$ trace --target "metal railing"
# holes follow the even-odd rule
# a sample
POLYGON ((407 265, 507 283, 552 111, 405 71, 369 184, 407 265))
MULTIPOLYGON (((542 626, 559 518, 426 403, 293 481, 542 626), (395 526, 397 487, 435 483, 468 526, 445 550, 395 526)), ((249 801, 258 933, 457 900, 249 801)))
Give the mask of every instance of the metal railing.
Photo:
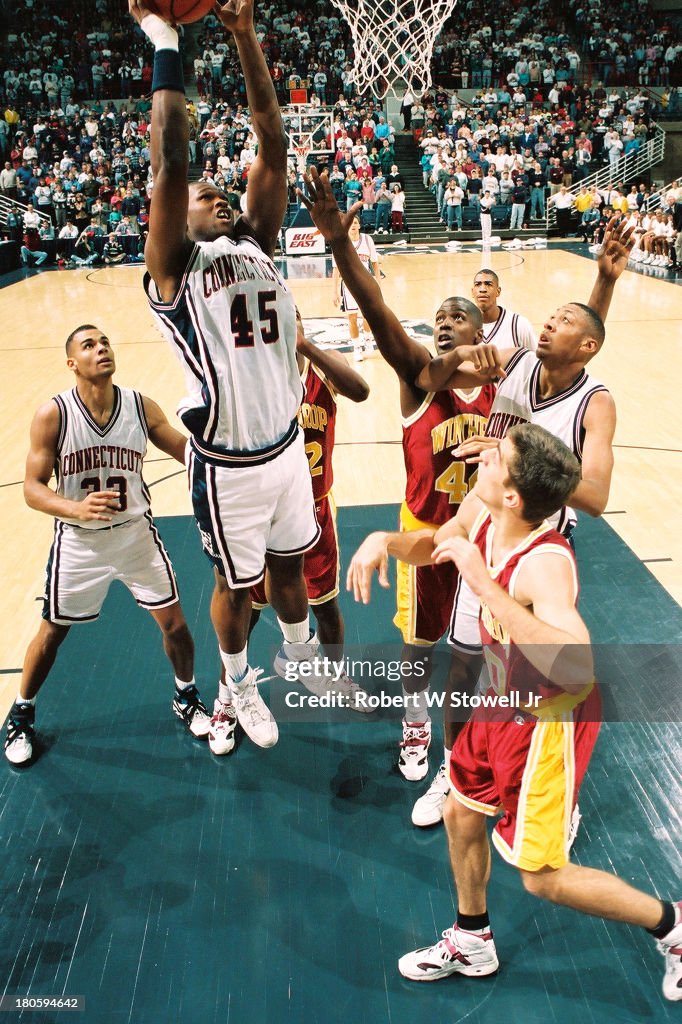
MULTIPOLYGON (((7 215, 11 210, 15 210, 21 214, 22 219, 28 208, 27 205, 3 195, 0 195, 0 225, 5 226, 7 222, 7 215)), ((51 219, 49 215, 43 214, 34 206, 34 210, 43 222, 51 223, 51 219)))
MULTIPOLYGON (((616 162, 607 164, 594 173, 574 184, 571 189, 585 187, 589 190, 595 186, 600 189, 610 184, 638 182, 643 173, 663 160, 665 151, 666 132, 657 124, 654 136, 636 151, 623 156, 616 162)), ((546 229, 548 233, 556 224, 556 211, 548 199, 546 206, 546 229)))

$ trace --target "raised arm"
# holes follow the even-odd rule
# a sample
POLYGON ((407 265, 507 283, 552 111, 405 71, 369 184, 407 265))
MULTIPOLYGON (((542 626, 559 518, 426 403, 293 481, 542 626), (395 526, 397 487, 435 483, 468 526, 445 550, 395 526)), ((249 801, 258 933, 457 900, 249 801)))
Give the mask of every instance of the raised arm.
POLYGON ((409 338, 397 317, 384 301, 379 285, 363 265, 348 235, 348 230, 354 216, 363 204, 358 202, 345 215, 340 212, 327 176, 320 175, 313 166, 305 179, 307 194, 298 189, 301 200, 310 212, 316 226, 331 245, 337 267, 346 285, 358 304, 383 356, 404 382, 412 385, 420 370, 431 359, 427 349, 409 338))
POLYGON ((307 339, 301 330, 297 339, 297 352, 310 360, 310 362, 320 370, 338 393, 357 403, 363 402, 368 398, 370 391, 369 386, 361 375, 350 367, 344 357, 339 353, 320 349, 307 339))
POLYGON ((591 397, 585 413, 583 422, 584 434, 581 471, 581 480, 569 500, 570 505, 595 517, 602 515, 608 502, 612 472, 614 463, 612 444, 616 425, 616 413, 614 400, 608 392, 597 392, 591 397))
POLYGON ((110 522, 120 507, 120 495, 118 490, 110 490, 90 492, 80 502, 68 499, 58 494, 48 486, 57 460, 57 442, 60 426, 60 413, 55 401, 50 401, 36 412, 30 428, 30 447, 27 459, 23 492, 27 506, 50 515, 85 522, 95 520, 110 522))
POLYGON ((433 359, 423 367, 414 383, 419 388, 425 391, 436 391, 459 387, 471 387, 480 385, 505 376, 504 369, 516 350, 510 349, 499 352, 494 345, 481 344, 469 346, 459 346, 433 359))
POLYGON ((258 145, 257 155, 250 168, 247 181, 246 227, 268 254, 272 256, 282 223, 287 203, 287 143, 280 109, 271 77, 263 53, 256 37, 253 16, 253 0, 230 0, 227 4, 215 7, 214 12, 233 35, 236 44, 245 81, 247 102, 258 145))
POLYGON ((187 441, 187 437, 177 430, 170 424, 162 410, 157 403, 147 397, 143 396, 144 410, 149 432, 149 437, 155 446, 182 464, 185 465, 185 448, 187 441))
POLYGON ((189 126, 185 102, 182 66, 178 48, 178 33, 140 0, 129 0, 130 13, 155 46, 150 152, 154 185, 145 253, 146 264, 163 300, 169 302, 174 298, 192 248, 187 232, 189 148, 189 126))
POLYGON ((629 255, 635 243, 634 226, 628 227, 626 220, 615 214, 607 224, 600 254, 597 261, 598 273, 588 304, 605 323, 616 282, 627 266, 629 255))

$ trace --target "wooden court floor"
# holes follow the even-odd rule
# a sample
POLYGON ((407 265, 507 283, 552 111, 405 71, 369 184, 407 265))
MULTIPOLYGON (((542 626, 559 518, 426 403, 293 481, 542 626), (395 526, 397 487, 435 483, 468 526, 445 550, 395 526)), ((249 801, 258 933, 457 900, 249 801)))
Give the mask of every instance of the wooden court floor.
MULTIPOLYGON (((230 758, 214 758, 170 715, 170 676, 155 628, 122 588, 113 588, 99 623, 73 630, 38 701, 42 755, 27 772, 0 766, 0 846, 4 852, 0 899, 0 994, 84 994, 84 1024, 355 1024, 573 1024, 669 1024, 677 1010, 660 995, 662 961, 642 932, 593 920, 530 899, 512 870, 495 855, 489 898, 503 969, 494 979, 454 979, 425 987, 401 980, 394 963, 404 951, 431 942, 453 919, 453 894, 442 829, 416 830, 409 823, 411 804, 426 786, 405 783, 395 769, 400 716, 339 721, 286 718, 278 684, 265 687, 280 723, 280 743, 270 752, 242 740, 230 758)), ((619 872, 635 884, 677 899, 680 874, 679 645, 682 635, 679 414, 676 381, 682 338, 678 287, 628 272, 621 279, 609 319, 607 342, 592 370, 613 391, 619 412, 615 474, 607 516, 581 522, 577 535, 584 615, 631 713, 605 726, 581 794, 583 825, 574 854, 576 862, 619 872)), ((30 421, 36 406, 73 383, 65 364, 63 339, 79 323, 92 322, 106 330, 116 349, 119 381, 154 397, 171 416, 183 389, 179 367, 152 325, 141 288, 140 267, 39 274, 0 290, 2 404, 0 410, 2 548, 0 698, 3 714, 13 699, 25 647, 37 625, 52 522, 24 506, 20 489, 30 421)), ((373 392, 363 407, 340 402, 335 465, 340 538, 344 562, 368 531, 393 525, 403 488, 397 386, 377 355, 361 365, 373 392)), ((156 516, 176 568, 197 651, 197 679, 207 702, 213 698, 218 666, 208 613, 211 579, 191 517, 182 469, 152 450, 145 466, 156 516)), ((504 303, 540 324, 559 303, 589 296, 595 264, 580 255, 552 250, 493 254, 489 261, 502 278, 504 303)), ((482 256, 397 253, 383 259, 385 297, 404 320, 429 322, 444 295, 467 293, 482 256)), ((349 644, 399 651, 391 621, 393 593, 381 591, 367 609, 342 598, 349 644)), ((305 319, 335 316, 325 265, 315 261, 289 268, 290 283, 305 319)), ((267 666, 277 642, 277 628, 268 612, 254 635, 254 663, 267 666)), ((61 1021, 63 1016, 26 1012, 12 1016, 23 1024, 61 1021)), ((430 767, 436 768, 439 743, 434 739, 430 767)))
MULTIPOLYGON (((43 571, 52 531, 50 519, 24 507, 21 488, 30 421, 36 408, 56 392, 72 386, 72 376, 65 366, 64 339, 79 323, 94 322, 109 335, 117 355, 117 382, 135 387, 158 401, 171 418, 183 390, 179 366, 156 331, 141 288, 142 267, 132 267, 40 273, 0 290, 0 369, 3 401, 0 410, 0 514, 5 527, 0 555, 3 586, 0 596, 0 617, 5 624, 0 661, 0 710, 5 710, 13 696, 24 649, 36 625, 43 571)), ((682 468, 678 371, 682 350, 682 293, 677 286, 626 271, 618 284, 607 325, 607 343, 589 369, 611 389, 617 404, 616 465, 606 519, 673 597, 682 604, 682 532, 679 527, 682 502, 682 468)), ((373 393, 362 407, 341 403, 335 459, 336 496, 339 506, 391 503, 401 500, 404 482, 396 379, 377 355, 361 364, 373 393)), ((587 301, 595 272, 595 261, 551 248, 537 251, 494 252, 486 259, 501 277, 503 304, 526 315, 537 329, 557 306, 572 299, 587 301)), ((388 303, 402 317, 430 322, 440 301, 449 294, 469 294, 473 276, 483 263, 481 253, 396 253, 385 256, 383 289, 388 303)), ((183 474, 167 457, 149 450, 145 476, 154 486, 154 514, 190 514, 183 474)), ((335 316, 331 283, 320 260, 311 262, 309 277, 299 263, 290 274, 290 285, 305 318, 335 316)))

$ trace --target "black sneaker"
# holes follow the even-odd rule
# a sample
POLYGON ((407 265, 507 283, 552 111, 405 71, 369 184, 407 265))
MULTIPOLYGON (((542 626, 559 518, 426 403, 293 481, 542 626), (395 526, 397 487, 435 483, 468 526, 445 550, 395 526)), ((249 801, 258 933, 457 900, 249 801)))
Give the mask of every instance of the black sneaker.
POLYGON ((35 708, 33 704, 19 704, 15 702, 10 711, 7 726, 7 731, 4 745, 6 758, 14 765, 20 765, 28 763, 32 759, 34 734, 35 708))
POLYGON ((198 738, 205 738, 209 731, 211 720, 206 708, 202 702, 196 686, 192 685, 181 691, 176 688, 172 706, 173 711, 184 723, 192 735, 198 738))

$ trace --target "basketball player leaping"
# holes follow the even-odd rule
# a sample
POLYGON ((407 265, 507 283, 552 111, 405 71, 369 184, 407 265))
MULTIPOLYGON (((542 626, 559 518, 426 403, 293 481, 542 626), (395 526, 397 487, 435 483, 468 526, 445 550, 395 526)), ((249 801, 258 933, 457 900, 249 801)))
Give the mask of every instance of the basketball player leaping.
MULTIPOLYGON (((365 693, 340 666, 344 653, 345 623, 338 603, 340 558, 336 526, 336 508, 332 493, 333 479, 333 454, 336 434, 337 396, 341 395, 355 402, 363 402, 369 397, 369 387, 359 373, 352 369, 340 353, 319 349, 306 338, 302 321, 297 309, 297 360, 305 390, 305 399, 299 411, 298 418, 303 431, 321 535, 316 545, 305 554, 304 571, 309 599, 317 624, 317 632, 325 653, 337 666, 333 678, 321 672, 302 678, 303 685, 316 696, 331 692, 340 696, 349 709, 361 712, 369 711, 365 693)), ((261 611, 268 603, 266 580, 252 587, 253 614, 251 626, 255 626, 261 611)))
POLYGON ((158 325, 182 363, 188 392, 179 412, 192 437, 188 469, 195 515, 205 551, 214 567, 216 581, 210 611, 228 681, 220 686, 208 739, 214 750, 227 753, 237 718, 252 741, 265 748, 277 743, 279 729, 256 687, 259 673, 247 663, 247 642, 251 608, 250 587, 263 578, 266 563, 271 581, 271 598, 285 638, 284 660, 303 661, 318 652, 318 641, 309 628, 302 554, 315 544, 319 534, 302 434, 295 417, 303 394, 296 361, 295 302, 271 259, 286 205, 286 141, 276 94, 255 33, 251 0, 232 0, 214 13, 233 34, 243 72, 259 152, 249 170, 246 212, 236 220, 225 193, 209 181, 188 184, 188 125, 177 31, 137 0, 130 0, 130 12, 155 46, 151 135, 151 160, 154 188, 145 254, 148 271, 144 286, 158 325))
POLYGON ((18 697, 10 712, 5 743, 5 755, 13 765, 29 764, 34 754, 35 699, 72 625, 97 619, 111 582, 117 578, 127 586, 140 606, 149 610, 162 632, 164 648, 174 668, 176 684, 173 709, 195 737, 206 737, 210 723, 193 679, 193 642, 180 605, 173 569, 151 517, 149 495, 141 475, 147 439, 183 464, 186 438, 172 427, 157 404, 134 391, 114 386, 115 361, 109 339, 94 325, 81 325, 69 337, 66 344, 67 365, 76 377, 76 385, 37 410, 31 428, 31 444, 26 467, 24 493, 28 506, 55 517, 55 536, 47 568, 43 620, 26 653, 18 697), (56 492, 48 485, 55 469, 57 478, 56 492))

